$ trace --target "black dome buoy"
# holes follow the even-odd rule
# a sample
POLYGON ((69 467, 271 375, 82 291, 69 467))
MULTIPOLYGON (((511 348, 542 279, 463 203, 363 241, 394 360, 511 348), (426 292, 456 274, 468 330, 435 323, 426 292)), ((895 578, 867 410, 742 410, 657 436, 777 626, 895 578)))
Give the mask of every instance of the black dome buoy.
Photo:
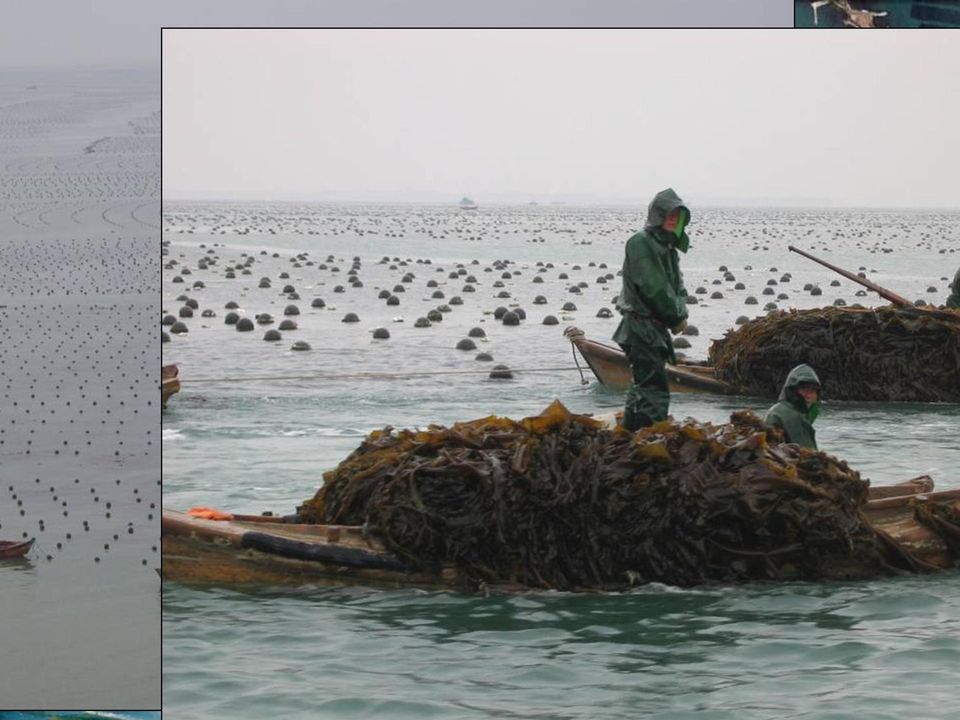
POLYGON ((291 319, 285 319, 279 324, 278 329, 282 331, 294 330, 298 329, 297 323, 291 319))
POLYGON ((431 322, 425 317, 420 317, 414 322, 414 327, 419 328, 431 327, 431 322))
POLYGON ((504 326, 518 326, 520 323, 520 318, 516 313, 512 311, 508 311, 502 316, 501 320, 504 326))
POLYGON ((163 331, 161 333, 161 343, 165 343, 170 342, 171 339, 169 334, 167 332, 163 331))
POLYGON ((373 338, 376 339, 383 339, 381 340, 389 339, 390 335, 389 331, 385 328, 381 327, 377 327, 373 332, 373 338))
POLYGON ((513 375, 508 366, 502 364, 498 364, 494 366, 489 375, 489 379, 512 379, 513 375))
POLYGON ((459 341, 456 346, 456 349, 464 351, 471 351, 476 349, 476 345, 474 341, 468 338, 464 338, 459 341))
POLYGON ((472 338, 481 338, 486 337, 486 333, 482 328, 478 327, 473 327, 468 331, 468 336, 472 338))
POLYGON ((359 318, 356 314, 351 312, 345 315, 342 320, 343 323, 352 323, 359 322, 359 318))
POLYGON ((263 337, 263 341, 280 341, 282 338, 282 336, 278 329, 270 329, 266 331, 263 337))
POLYGON ((321 298, 317 297, 312 300, 311 305, 312 308, 325 308, 325 301, 321 298))
POLYGON ((475 358, 476 361, 487 362, 493 361, 493 357, 489 353, 481 352, 475 358))
POLYGON ((554 315, 548 315, 543 318, 542 325, 557 325, 559 321, 554 315))
POLYGON ((493 314, 495 319, 501 320, 504 315, 508 312, 508 309, 502 306, 500 306, 495 309, 493 314))
POLYGON ((572 302, 567 301, 562 307, 562 310, 570 312, 577 310, 577 306, 572 302))
POLYGON ((293 315, 299 315, 300 311, 296 305, 291 304, 285 307, 284 311, 284 315, 288 316, 293 315))
POLYGON ((254 325, 253 321, 249 318, 244 317, 239 319, 236 323, 236 330, 242 332, 246 332, 254 330, 254 325))
POLYGON ((307 351, 311 350, 311 346, 307 342, 303 341, 295 341, 291 347, 291 351, 307 351))
POLYGON ((224 319, 224 323, 228 325, 234 324, 235 325, 241 317, 235 312, 230 312, 225 315, 224 319))
POLYGON ((174 334, 183 334, 188 332, 188 328, 186 324, 180 321, 176 321, 170 328, 170 332, 174 334))
POLYGON ((596 317, 601 318, 608 319, 614 316, 612 312, 609 308, 603 307, 598 310, 596 317))

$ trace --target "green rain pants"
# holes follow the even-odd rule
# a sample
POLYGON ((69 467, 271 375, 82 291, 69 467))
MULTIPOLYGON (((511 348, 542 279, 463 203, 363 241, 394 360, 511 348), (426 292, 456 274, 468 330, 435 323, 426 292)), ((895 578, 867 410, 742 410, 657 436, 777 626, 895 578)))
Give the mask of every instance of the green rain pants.
POLYGON ((670 398, 668 377, 665 368, 667 357, 667 349, 643 344, 620 345, 624 349, 632 369, 632 382, 627 393, 623 422, 623 427, 631 432, 668 418, 670 398))

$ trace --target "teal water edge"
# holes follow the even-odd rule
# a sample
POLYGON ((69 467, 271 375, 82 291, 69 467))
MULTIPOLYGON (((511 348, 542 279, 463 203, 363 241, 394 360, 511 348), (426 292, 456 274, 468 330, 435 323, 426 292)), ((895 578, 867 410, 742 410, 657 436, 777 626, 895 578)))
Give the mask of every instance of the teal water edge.
MULTIPOLYGON (((960 0, 853 0, 850 5, 855 9, 864 9, 876 13, 887 13, 875 19, 878 28, 960 28, 960 0)), ((835 28, 844 27, 845 16, 833 7, 827 6, 819 8, 815 22, 812 0, 794 0, 795 10, 794 26, 806 28, 818 27, 835 28)))
MULTIPOLYGON (((237 512, 292 512, 372 428, 454 422, 492 414, 520 417, 537 413, 556 398, 580 413, 620 409, 623 396, 581 379, 561 329, 574 324, 607 343, 618 320, 595 317, 616 295, 624 241, 642 220, 642 208, 500 207, 465 213, 453 207, 177 204, 164 206, 165 263, 162 306, 176 316, 184 293, 200 304, 185 333, 164 344, 164 363, 178 362, 184 386, 162 418, 164 507, 214 506, 237 512), (268 311, 277 321, 242 334, 222 321, 230 299, 249 317, 268 311), (518 370, 561 368, 548 372, 520 372, 508 382, 487 379, 491 363, 474 360, 479 351, 518 370), (280 343, 261 340, 294 303, 298 330, 283 331, 280 343), (512 303, 525 309, 527 320, 506 328, 488 313, 512 303), (415 329, 414 321, 442 303, 451 303, 441 322, 415 329), (472 326, 485 329, 473 352, 454 348, 472 326), (245 261, 244 252, 256 258, 250 274, 224 279, 224 270, 245 261), (478 280, 476 293, 463 293, 465 274, 450 278, 459 263, 478 280), (362 288, 345 281, 357 256, 362 288), (485 271, 495 259, 512 260, 507 270, 485 271), (387 307, 379 290, 394 292, 401 304, 387 307), (289 282, 302 298, 292 301, 280 291, 289 282), (219 262, 202 271, 197 260, 215 255, 219 262), (388 328, 389 340, 371 339, 375 327, 388 328), (310 352, 290 351, 295 340, 308 341, 310 352), (346 312, 356 312, 360 323, 342 324, 346 312), (558 316, 559 325, 541 325, 546 314, 558 316), (313 297, 322 297, 327 307, 311 309, 313 297), (265 275, 273 288, 257 287, 265 275)), ((850 584, 767 584, 682 590, 657 585, 608 596, 538 593, 516 597, 478 597, 437 591, 318 588, 238 590, 163 584, 164 709, 170 717, 293 718, 685 718, 951 717, 960 658, 960 577, 947 574, 850 584)), ((858 287, 785 250, 792 242, 909 297, 942 303, 960 258, 960 213, 940 212, 695 209, 691 251, 680 260, 688 289, 723 293, 691 307, 690 358, 705 359, 711 338, 721 337, 739 315, 754 316, 771 297, 760 295, 770 279, 778 280, 779 307, 883 302, 854 294, 858 287), (815 298, 801 289, 806 282, 818 283, 824 294, 815 298), (722 264, 747 288, 723 280, 722 264), (744 305, 749 294, 761 298, 759 307, 744 305)), ((927 472, 942 490, 960 486, 960 406, 828 402, 817 422, 819 443, 881 486, 927 472)), ((742 407, 765 410, 765 400, 686 394, 673 397, 672 415, 720 422, 742 407)))

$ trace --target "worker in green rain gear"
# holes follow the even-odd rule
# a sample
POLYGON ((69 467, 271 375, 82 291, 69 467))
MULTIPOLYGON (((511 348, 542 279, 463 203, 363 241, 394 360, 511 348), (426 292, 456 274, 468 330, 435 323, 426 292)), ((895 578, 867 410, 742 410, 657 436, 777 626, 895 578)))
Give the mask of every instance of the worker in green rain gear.
POLYGON ((959 268, 950 286, 951 293, 946 302, 946 308, 960 309, 960 270, 959 268))
POLYGON ((678 334, 685 328, 688 315, 686 305, 687 294, 679 267, 678 251, 686 253, 689 247, 689 239, 685 231, 691 217, 690 211, 672 188, 657 194, 650 204, 644 229, 630 237, 626 244, 622 278, 622 288, 616 304, 623 317, 613 337, 625 352, 632 368, 632 380, 626 399, 623 423, 625 429, 633 431, 667 418, 670 399, 666 362, 677 363, 669 333, 678 334))
POLYGON ((809 365, 802 364, 793 368, 788 375, 780 393, 778 402, 768 410, 764 418, 764 422, 783 431, 786 441, 816 450, 817 447, 813 423, 819 413, 821 384, 815 372, 809 365))

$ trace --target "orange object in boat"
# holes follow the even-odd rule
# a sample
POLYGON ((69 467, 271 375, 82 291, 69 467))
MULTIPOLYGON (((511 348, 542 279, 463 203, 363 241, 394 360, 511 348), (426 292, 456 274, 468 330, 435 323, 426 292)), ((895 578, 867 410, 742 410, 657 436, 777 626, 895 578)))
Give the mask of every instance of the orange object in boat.
POLYGON ((204 507, 196 507, 188 510, 187 515, 202 519, 227 521, 235 519, 233 515, 229 513, 212 508, 204 507))

